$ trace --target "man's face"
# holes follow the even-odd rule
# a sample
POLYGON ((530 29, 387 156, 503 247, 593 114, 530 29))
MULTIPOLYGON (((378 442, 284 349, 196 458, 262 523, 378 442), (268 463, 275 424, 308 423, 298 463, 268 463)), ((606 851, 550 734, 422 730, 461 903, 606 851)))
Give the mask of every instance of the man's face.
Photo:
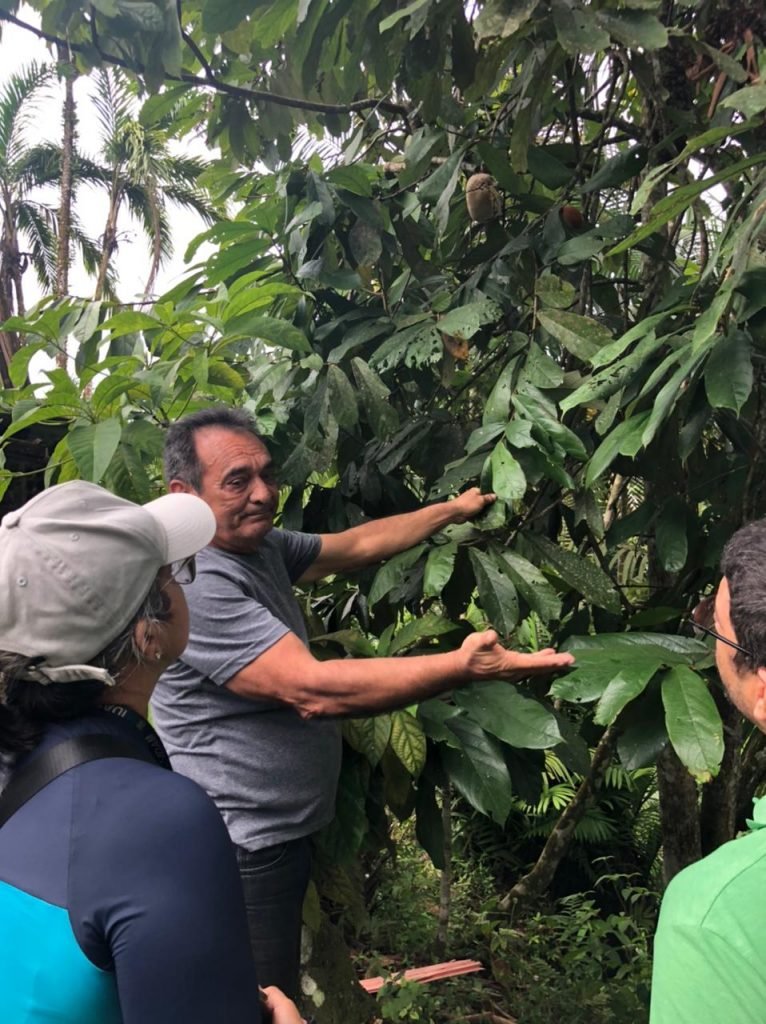
MULTIPOLYGON (((744 715, 752 720, 754 694, 753 690, 759 681, 757 675, 746 668, 735 664, 736 650, 720 641, 716 641, 715 650, 716 662, 720 678, 731 701, 744 715)), ((715 601, 715 615, 714 628, 722 636, 731 641, 739 642, 732 624, 730 614, 730 595, 728 581, 724 576, 717 590, 715 601)))
POLYGON ((214 512, 217 526, 212 545, 227 551, 238 553, 249 553, 255 551, 263 538, 272 528, 278 497, 278 490, 269 453, 263 444, 250 434, 221 427, 206 427, 195 432, 196 452, 202 468, 199 496, 205 500, 214 512))

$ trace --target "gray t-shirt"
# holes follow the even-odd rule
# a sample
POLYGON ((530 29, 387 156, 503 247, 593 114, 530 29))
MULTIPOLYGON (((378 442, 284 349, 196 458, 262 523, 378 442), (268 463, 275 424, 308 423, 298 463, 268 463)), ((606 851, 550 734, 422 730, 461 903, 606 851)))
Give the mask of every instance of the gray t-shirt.
POLYGON ((251 851, 308 835, 329 822, 333 816, 341 752, 340 730, 336 722, 321 719, 303 720, 296 711, 275 701, 252 700, 236 695, 224 684, 291 630, 306 644, 308 634, 291 586, 316 559, 321 542, 316 535, 272 529, 253 555, 237 555, 209 547, 198 555, 196 580, 184 588, 190 613, 190 639, 182 658, 163 674, 152 699, 153 719, 169 752, 174 768, 198 782, 218 805, 234 842, 251 851))

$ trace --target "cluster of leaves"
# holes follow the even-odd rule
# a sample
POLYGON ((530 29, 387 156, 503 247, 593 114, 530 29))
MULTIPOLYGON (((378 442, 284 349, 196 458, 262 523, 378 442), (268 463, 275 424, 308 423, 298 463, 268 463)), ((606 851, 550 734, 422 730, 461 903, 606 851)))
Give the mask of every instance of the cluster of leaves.
POLYGON ((651 939, 655 917, 644 910, 656 900, 653 894, 626 879, 611 880, 621 891, 624 903, 620 912, 604 915, 599 910, 594 893, 575 894, 560 901, 554 912, 535 914, 516 929, 495 927, 491 938, 493 975, 501 986, 512 1010, 531 1024, 551 1024, 565 1016, 570 1021, 596 1022, 647 1021, 648 1017, 651 970, 651 939))

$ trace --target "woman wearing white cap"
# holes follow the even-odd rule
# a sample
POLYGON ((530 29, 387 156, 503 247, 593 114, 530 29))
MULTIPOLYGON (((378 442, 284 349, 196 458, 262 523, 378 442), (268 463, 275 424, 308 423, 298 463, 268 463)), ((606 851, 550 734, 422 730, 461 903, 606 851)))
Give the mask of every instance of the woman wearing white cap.
MULTIPOLYGON (((0 522, 0 771, 6 772, 0 802, 0 1022, 8 1024, 202 1024, 257 1024, 262 1015, 234 854, 218 811, 199 787, 171 771, 161 743, 146 719, 149 696, 159 675, 182 652, 189 634, 186 607, 180 583, 193 577, 193 555, 212 538, 216 522, 207 504, 188 494, 170 495, 139 507, 90 484, 73 481, 45 491, 0 522)), ((299 1012, 277 989, 264 993, 274 1024, 299 1024, 299 1012)))

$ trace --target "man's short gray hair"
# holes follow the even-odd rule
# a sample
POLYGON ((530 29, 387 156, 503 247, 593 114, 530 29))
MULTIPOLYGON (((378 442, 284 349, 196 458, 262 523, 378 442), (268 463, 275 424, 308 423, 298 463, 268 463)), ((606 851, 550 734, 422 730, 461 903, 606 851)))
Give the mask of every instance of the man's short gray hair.
POLYGON ((202 468, 197 455, 195 437, 197 431, 207 427, 218 427, 250 435, 261 441, 253 420, 250 415, 241 409, 222 406, 215 406, 189 414, 171 425, 166 436, 164 452, 164 476, 167 484, 176 479, 192 487, 196 492, 200 492, 202 481, 202 468))

